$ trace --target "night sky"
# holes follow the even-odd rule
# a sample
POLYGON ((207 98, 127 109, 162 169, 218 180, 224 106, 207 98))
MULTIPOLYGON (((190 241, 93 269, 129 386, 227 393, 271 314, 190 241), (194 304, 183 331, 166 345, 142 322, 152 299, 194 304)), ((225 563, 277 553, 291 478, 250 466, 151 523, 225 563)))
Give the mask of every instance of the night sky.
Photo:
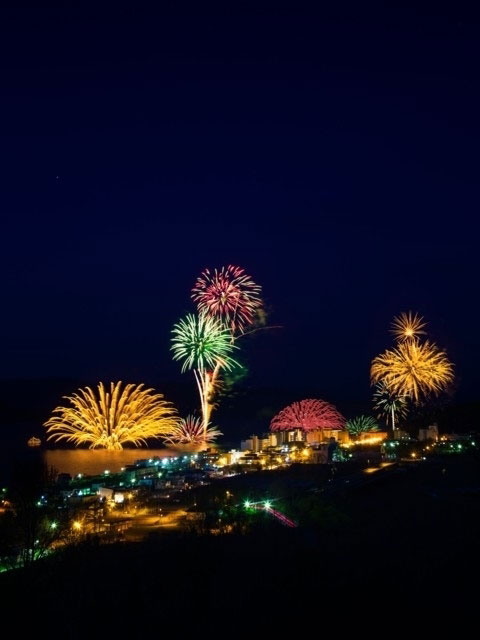
POLYGON ((393 315, 412 309, 427 317, 429 333, 456 363, 458 379, 455 401, 472 401, 476 396, 478 345, 478 178, 480 91, 479 87, 480 27, 474 15, 457 3, 448 9, 367 8, 361 3, 316 13, 279 10, 255 2, 256 9, 143 11, 113 8, 108 14, 68 9, 2 11, 0 31, 1 105, 1 250, 1 379, 69 378, 94 384, 100 380, 148 381, 158 389, 192 381, 170 357, 170 326, 193 307, 188 295, 202 269, 231 263, 243 266, 263 288, 270 322, 283 328, 257 335, 245 348, 249 388, 285 390, 286 401, 315 394, 342 407, 355 402, 370 403, 369 364, 372 357, 393 343, 388 331, 393 315))

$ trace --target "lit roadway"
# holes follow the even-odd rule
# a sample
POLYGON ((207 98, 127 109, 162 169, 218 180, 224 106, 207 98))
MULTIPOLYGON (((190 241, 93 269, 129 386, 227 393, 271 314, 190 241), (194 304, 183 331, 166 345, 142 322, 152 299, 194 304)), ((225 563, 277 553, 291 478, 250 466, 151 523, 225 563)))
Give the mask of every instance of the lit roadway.
POLYGON ((183 508, 172 509, 160 514, 149 514, 147 508, 138 509, 132 514, 125 513, 126 516, 132 515, 131 525, 125 532, 125 537, 130 540, 140 539, 152 532, 168 529, 178 528, 183 522, 187 514, 183 508))

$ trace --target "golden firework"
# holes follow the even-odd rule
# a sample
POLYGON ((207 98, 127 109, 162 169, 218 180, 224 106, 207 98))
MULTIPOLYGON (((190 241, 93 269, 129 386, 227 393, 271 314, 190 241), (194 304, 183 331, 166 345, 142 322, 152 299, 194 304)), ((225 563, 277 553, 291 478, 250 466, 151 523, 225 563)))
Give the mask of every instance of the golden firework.
POLYGON ((447 388, 454 378, 453 365, 448 359, 445 353, 434 344, 427 341, 420 343, 416 340, 401 342, 395 349, 387 350, 372 361, 371 370, 371 377, 372 383, 383 382, 390 392, 408 396, 417 401, 423 396, 425 397, 432 393, 437 394, 447 388))
POLYGON ((424 318, 416 313, 414 315, 410 310, 408 314, 404 312, 399 316, 394 317, 394 319, 391 325, 391 332, 395 337, 398 342, 403 342, 409 340, 414 340, 418 336, 426 333, 423 329, 426 325, 424 318))
POLYGON ((70 397, 65 395, 71 406, 57 407, 52 416, 44 425, 49 433, 48 440, 72 442, 76 445, 89 444, 91 449, 100 448, 111 450, 122 450, 124 444, 129 443, 138 446, 147 444, 146 439, 158 437, 170 433, 178 421, 175 410, 172 405, 164 400, 162 394, 152 394, 153 389, 143 389, 144 385, 127 384, 122 390, 122 382, 110 383, 109 391, 101 381, 96 394, 90 387, 79 390, 70 397))

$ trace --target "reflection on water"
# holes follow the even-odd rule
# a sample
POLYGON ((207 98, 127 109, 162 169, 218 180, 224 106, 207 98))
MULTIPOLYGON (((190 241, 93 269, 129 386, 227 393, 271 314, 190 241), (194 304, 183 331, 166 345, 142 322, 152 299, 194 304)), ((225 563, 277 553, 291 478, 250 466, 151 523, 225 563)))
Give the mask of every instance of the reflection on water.
POLYGON ((55 449, 57 450, 47 450, 42 453, 48 466, 52 466, 60 473, 95 475, 107 470, 111 472, 117 472, 121 470, 121 467, 128 465, 139 459, 146 459, 154 457, 168 457, 176 454, 166 449, 124 449, 120 451, 92 450, 79 449, 71 450, 55 449))

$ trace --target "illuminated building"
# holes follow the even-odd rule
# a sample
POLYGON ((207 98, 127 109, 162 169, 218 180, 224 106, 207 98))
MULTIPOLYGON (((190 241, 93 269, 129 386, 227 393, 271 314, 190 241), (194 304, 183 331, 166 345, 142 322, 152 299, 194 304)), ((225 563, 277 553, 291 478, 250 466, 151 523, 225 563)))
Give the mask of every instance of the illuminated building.
POLYGON ((318 443, 328 442, 332 437, 341 444, 345 444, 349 442, 350 438, 347 430, 330 429, 316 429, 306 433, 306 441, 311 444, 318 443))
POLYGON ((431 440, 438 441, 439 438, 438 427, 436 423, 433 424, 427 427, 428 428, 419 429, 419 433, 418 437, 419 441, 431 440))
POLYGON ((282 440, 279 436, 282 434, 277 434, 269 433, 260 438, 256 435, 251 435, 248 439, 241 441, 240 447, 241 451, 252 451, 257 452, 262 451, 270 447, 275 447, 279 445, 282 440))

